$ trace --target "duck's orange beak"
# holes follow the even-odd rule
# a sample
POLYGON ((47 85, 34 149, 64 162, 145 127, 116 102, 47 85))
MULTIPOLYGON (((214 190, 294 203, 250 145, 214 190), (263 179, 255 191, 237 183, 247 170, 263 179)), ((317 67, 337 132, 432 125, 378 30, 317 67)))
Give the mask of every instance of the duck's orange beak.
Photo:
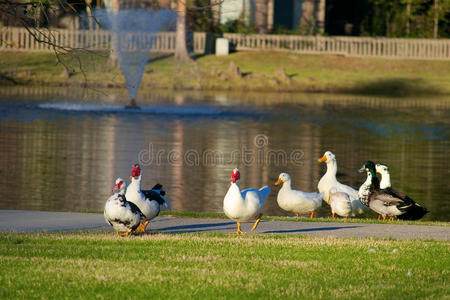
POLYGON ((327 159, 326 155, 322 155, 324 156, 319 159, 318 158, 318 162, 325 162, 327 159))
POLYGON ((279 185, 281 182, 282 184, 282 182, 281 178, 277 178, 279 179, 275 182, 275 185, 279 185))

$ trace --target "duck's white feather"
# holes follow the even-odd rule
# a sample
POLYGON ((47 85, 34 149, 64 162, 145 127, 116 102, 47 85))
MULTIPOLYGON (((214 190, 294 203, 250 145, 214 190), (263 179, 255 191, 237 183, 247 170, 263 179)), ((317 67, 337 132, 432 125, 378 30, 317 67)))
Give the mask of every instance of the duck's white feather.
POLYGON ((141 191, 141 174, 136 178, 132 176, 131 182, 127 189, 125 196, 127 200, 135 204, 141 211, 144 219, 149 220, 153 219, 159 214, 160 210, 160 206, 158 202, 154 200, 148 200, 145 196, 141 191))
POLYGON ((141 216, 140 212, 135 208, 134 209, 121 193, 116 193, 107 200, 104 210, 104 215, 105 221, 113 227, 115 231, 122 233, 134 229, 138 226, 140 222, 141 216))
POLYGON ((309 192, 305 192, 298 190, 293 190, 291 186, 291 179, 283 182, 283 185, 279 191, 277 197, 277 203, 283 210, 290 211, 297 214, 304 214, 315 211, 319 207, 322 205, 322 201, 323 193, 309 192))
POLYGON ((270 188, 267 185, 258 190, 250 188, 240 191, 238 184, 232 182, 227 193, 224 198, 223 208, 225 213, 229 218, 238 222, 243 222, 255 220, 257 218, 262 214, 265 202, 270 192, 270 188))
POLYGON ((327 170, 323 177, 320 180, 318 184, 318 191, 324 193, 323 200, 329 204, 330 193, 329 193, 331 189, 335 188, 337 192, 341 192, 345 193, 350 197, 352 209, 352 216, 368 213, 370 209, 362 204, 359 200, 358 191, 347 185, 345 185, 339 182, 336 177, 337 171, 337 162, 334 156, 331 152, 327 151, 332 154, 332 159, 326 160, 327 166, 327 170))
POLYGON ((346 217, 351 215, 352 211, 352 203, 348 194, 343 192, 330 192, 330 205, 332 213, 334 213, 342 217, 346 217))

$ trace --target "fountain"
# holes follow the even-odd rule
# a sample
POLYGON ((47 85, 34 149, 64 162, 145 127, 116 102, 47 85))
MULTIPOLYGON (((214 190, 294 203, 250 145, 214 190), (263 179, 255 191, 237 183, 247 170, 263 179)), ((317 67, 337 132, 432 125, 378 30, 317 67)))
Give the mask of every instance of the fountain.
POLYGON ((162 10, 152 11, 144 9, 125 9, 121 10, 115 9, 108 9, 106 10, 96 10, 95 15, 100 24, 111 31, 113 35, 112 42, 113 51, 117 53, 121 69, 124 76, 130 99, 130 103, 125 107, 131 109, 138 109, 136 102, 137 94, 148 59, 153 45, 156 39, 155 34, 160 31, 169 29, 174 26, 177 14, 170 10, 162 10))

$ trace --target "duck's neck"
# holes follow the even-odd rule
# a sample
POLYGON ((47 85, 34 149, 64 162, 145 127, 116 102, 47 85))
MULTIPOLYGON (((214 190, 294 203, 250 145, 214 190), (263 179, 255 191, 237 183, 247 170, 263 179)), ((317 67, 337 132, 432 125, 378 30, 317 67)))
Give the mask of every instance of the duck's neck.
POLYGON ((371 170, 369 171, 372 178, 371 179, 371 186, 372 184, 371 188, 374 189, 379 190, 380 188, 380 182, 377 176, 376 175, 375 170, 371 170))
POLYGON ((231 182, 231 186, 232 186, 238 189, 239 191, 240 189, 240 183, 236 182, 232 183, 234 182, 231 182))
POLYGON ((328 162, 327 163, 327 170, 325 175, 330 177, 334 177, 335 179, 337 172, 337 161, 334 159, 328 162))
POLYGON ((131 180, 130 186, 128 187, 131 187, 137 190, 137 191, 141 191, 141 178, 139 175, 138 179, 135 179, 134 176, 131 180))
POLYGON ((368 188, 366 187, 371 187, 372 185, 372 176, 371 172, 367 172, 367 177, 365 181, 361 186, 361 187, 368 188))
POLYGON ((291 190, 291 180, 288 180, 284 182, 283 183, 282 189, 291 190))
POLYGON ((372 188, 372 176, 371 172, 367 172, 367 177, 365 181, 360 187, 358 193, 359 198, 360 202, 367 206, 369 206, 369 196, 371 192, 372 188))
POLYGON ((124 188, 122 189, 120 189, 117 194, 123 196, 125 195, 126 189, 124 188))
POLYGON ((391 187, 390 173, 382 173, 381 181, 380 183, 380 187, 381 189, 385 189, 391 187))

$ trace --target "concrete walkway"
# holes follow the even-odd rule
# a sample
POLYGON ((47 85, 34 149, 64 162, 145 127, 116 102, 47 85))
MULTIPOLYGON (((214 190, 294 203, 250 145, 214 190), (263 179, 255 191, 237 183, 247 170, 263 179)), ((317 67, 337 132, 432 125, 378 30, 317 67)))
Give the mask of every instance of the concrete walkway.
MULTIPOLYGON (((274 233, 289 234, 304 234, 314 236, 353 237, 373 237, 405 239, 411 239, 416 238, 427 239, 450 240, 450 227, 413 225, 378 224, 334 223, 320 222, 262 221, 254 232, 266 234, 274 233)), ((25 211, 12 210, 0 210, 0 232, 12 231, 17 232, 51 231, 70 230, 83 230, 92 229, 113 231, 111 227, 105 223, 102 214, 59 212, 25 211)), ((236 230, 236 223, 226 219, 181 218, 165 217, 158 217, 149 224, 152 231, 168 233, 222 232, 231 232, 236 230)), ((252 224, 248 223, 242 226, 243 231, 249 232, 252 224)))

